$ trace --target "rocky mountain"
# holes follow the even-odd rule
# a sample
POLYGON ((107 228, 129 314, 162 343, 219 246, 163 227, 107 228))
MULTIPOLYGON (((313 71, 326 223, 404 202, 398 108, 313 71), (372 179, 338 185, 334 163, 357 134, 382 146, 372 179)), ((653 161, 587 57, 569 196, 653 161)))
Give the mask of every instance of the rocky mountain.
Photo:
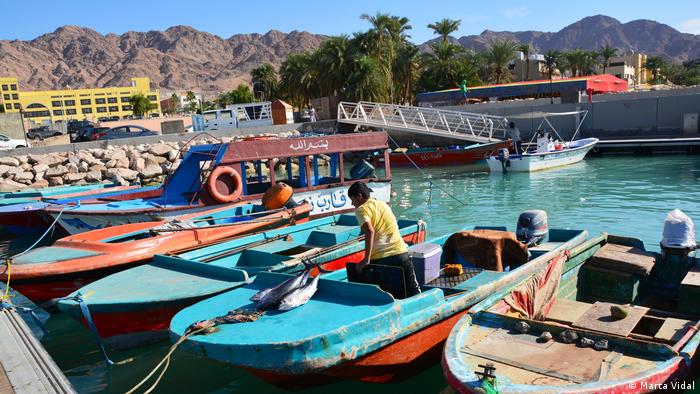
POLYGON ((639 52, 655 55, 661 55, 673 61, 678 62, 700 57, 700 35, 682 33, 667 25, 649 20, 635 20, 624 24, 613 18, 601 15, 584 18, 570 25, 555 33, 534 31, 508 32, 497 32, 486 30, 479 35, 464 36, 456 40, 465 47, 475 49, 484 49, 490 40, 509 39, 522 43, 530 43, 535 52, 542 53, 550 49, 568 50, 580 47, 585 49, 596 50, 607 44, 617 48, 621 53, 632 52, 639 52))
POLYGON ((293 31, 288 34, 273 30, 265 34, 239 34, 226 39, 185 26, 175 26, 164 31, 130 32, 120 35, 111 34, 103 35, 91 29, 74 26, 64 26, 51 33, 45 34, 31 41, 0 41, 0 76, 17 76, 22 89, 47 89, 68 86, 74 87, 99 86, 121 86, 128 85, 130 77, 147 76, 159 87, 166 90, 189 89, 216 91, 231 89, 240 83, 250 81, 249 70, 263 63, 270 63, 278 67, 288 54, 316 49, 326 37, 306 32, 293 31))
MULTIPOLYGON (((124 86, 132 76, 148 76, 162 90, 196 89, 213 92, 231 89, 241 82, 250 82, 250 69, 266 62, 278 67, 287 55, 316 49, 327 36, 297 31, 286 33, 272 30, 265 34, 238 34, 226 39, 185 26, 175 26, 164 31, 130 32, 121 35, 111 34, 103 35, 91 29, 74 26, 65 26, 30 41, 12 40, 0 40, 0 76, 17 76, 22 89, 45 89, 66 87, 124 86)), ((517 32, 484 30, 481 34, 452 39, 468 48, 483 49, 489 40, 504 39, 530 43, 537 53, 551 49, 569 50, 575 48, 598 49, 606 43, 618 48, 623 52, 637 51, 655 55, 662 55, 674 61, 680 61, 700 57, 700 35, 681 33, 667 25, 648 20, 636 20, 624 24, 613 18, 599 15, 584 18, 556 32, 523 31, 517 32)), ((430 41, 420 45, 423 50, 429 50, 430 41)))

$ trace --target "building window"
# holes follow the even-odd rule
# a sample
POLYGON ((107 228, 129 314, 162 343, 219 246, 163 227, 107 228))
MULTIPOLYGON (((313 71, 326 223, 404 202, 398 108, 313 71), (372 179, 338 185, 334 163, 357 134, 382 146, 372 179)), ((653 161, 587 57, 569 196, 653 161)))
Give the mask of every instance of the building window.
POLYGON ((146 97, 149 99, 147 100, 152 101, 157 101, 157 99, 156 95, 150 95, 146 97))
POLYGON ((81 99, 80 102, 81 105, 91 105, 91 99, 81 99))
POLYGON ((67 115, 76 115, 77 113, 76 109, 67 109, 66 112, 67 115))
POLYGON ((92 108, 82 108, 82 114, 91 114, 92 112, 92 108))
POLYGON ((132 109, 133 108, 129 105, 124 105, 123 107, 122 105, 122 110, 125 111, 131 111, 132 109))
POLYGON ((2 90, 8 90, 8 85, 2 85, 2 90))
POLYGON ((100 113, 104 113, 107 112, 107 108, 105 107, 97 107, 96 110, 96 112, 100 113))
POLYGON ((15 84, 11 84, 10 87, 11 90, 16 91, 17 89, 17 85, 15 84))
POLYGON ((119 107, 117 106, 109 106, 109 111, 112 112, 117 112, 119 111, 119 107))
POLYGON ((11 110, 12 108, 11 104, 7 103, 9 104, 5 104, 5 108, 8 110, 11 110))
POLYGON ((130 97, 121 97, 121 102, 124 103, 129 103, 130 101, 130 97))
POLYGON ((75 106, 75 100, 65 100, 64 102, 65 106, 75 106))
POLYGON ((62 105, 61 101, 59 100, 55 101, 52 101, 52 107, 61 107, 62 105))
POLYGON ((62 116, 63 114, 63 110, 54 110, 53 113, 56 116, 62 116))
POLYGON ((80 97, 88 97, 91 95, 89 94, 80 94, 80 97))
POLYGON ((105 98, 96 98, 95 101, 96 104, 105 104, 106 102, 105 98))
POLYGON ((10 94, 4 94, 3 96, 4 100, 10 100, 10 94))
POLYGON ((14 100, 18 100, 19 98, 18 99, 18 94, 12 94, 12 99, 14 100))
POLYGON ((107 100, 107 102, 111 104, 119 102, 117 101, 119 100, 115 97, 108 97, 107 100))
POLYGON ((29 111, 24 113, 24 116, 28 118, 37 117, 46 117, 50 116, 50 112, 47 110, 43 111, 29 111))
POLYGON ((14 103, 14 109, 19 110, 21 109, 21 105, 18 103, 14 103))

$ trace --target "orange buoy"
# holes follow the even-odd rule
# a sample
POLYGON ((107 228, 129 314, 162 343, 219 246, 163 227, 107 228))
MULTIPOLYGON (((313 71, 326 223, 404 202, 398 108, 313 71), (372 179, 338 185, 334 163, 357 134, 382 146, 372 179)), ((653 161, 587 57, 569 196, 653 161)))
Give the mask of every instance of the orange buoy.
POLYGON ((208 178, 207 183, 209 193, 217 202, 226 203, 237 201, 240 197, 242 193, 242 180, 240 174, 232 168, 227 166, 219 166, 214 169, 208 178))
POLYGON ((290 186, 282 182, 281 182, 274 185, 269 189, 265 192, 262 198, 262 202, 265 208, 269 210, 283 208, 291 198, 293 194, 293 188, 290 186))

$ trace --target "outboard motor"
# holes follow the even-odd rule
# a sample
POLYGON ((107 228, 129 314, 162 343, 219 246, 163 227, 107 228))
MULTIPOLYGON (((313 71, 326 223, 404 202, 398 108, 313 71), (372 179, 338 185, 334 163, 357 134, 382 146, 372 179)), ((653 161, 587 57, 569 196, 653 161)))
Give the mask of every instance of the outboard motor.
POLYGON ((498 159, 501 163, 502 165, 502 169, 504 173, 507 172, 506 168, 510 166, 510 162, 509 158, 510 154, 507 148, 503 148, 498 151, 498 159))
MULTIPOLYGON (((695 265, 694 252, 697 248, 694 223, 685 213, 678 209, 674 209, 666 216, 663 230, 663 237, 661 243, 661 259, 655 264, 652 275, 656 293, 671 298, 677 297, 679 288, 690 267, 695 265)), ((689 304, 681 301, 684 305, 689 304)), ((694 299, 691 303, 695 303, 694 299)))
POLYGON ((517 224, 516 236, 519 241, 524 243, 529 247, 537 245, 548 241, 548 225, 546 212, 542 210, 532 210, 523 212, 519 217, 517 224))

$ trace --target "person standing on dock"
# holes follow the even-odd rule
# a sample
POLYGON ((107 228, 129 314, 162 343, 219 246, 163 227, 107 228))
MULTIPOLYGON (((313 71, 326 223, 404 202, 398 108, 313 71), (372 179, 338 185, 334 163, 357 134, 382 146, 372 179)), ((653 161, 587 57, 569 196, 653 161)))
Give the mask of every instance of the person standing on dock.
POLYGON ((514 122, 510 122, 509 125, 509 134, 514 146, 515 152, 515 153, 519 155, 522 154, 522 141, 520 136, 520 132, 519 128, 516 127, 514 122))
POLYGON ((414 268, 408 256, 408 248, 399 231, 397 221, 390 207, 384 202, 370 197, 372 190, 365 183, 357 181, 348 188, 348 195, 353 205, 356 209, 356 216, 359 224, 365 236, 365 257, 355 268, 360 273, 367 265, 372 264, 395 266, 403 269, 406 292, 408 297, 421 293, 416 277, 414 268))

